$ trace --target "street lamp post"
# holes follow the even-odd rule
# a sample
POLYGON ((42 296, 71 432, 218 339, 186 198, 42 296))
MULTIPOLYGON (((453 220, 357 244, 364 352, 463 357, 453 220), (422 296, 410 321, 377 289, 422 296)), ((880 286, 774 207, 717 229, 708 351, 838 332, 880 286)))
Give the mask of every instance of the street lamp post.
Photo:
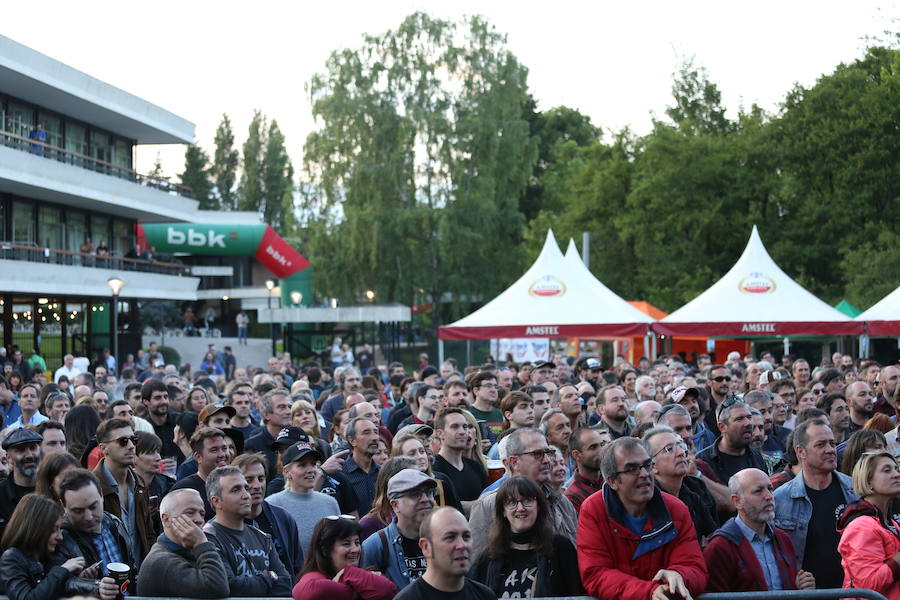
MULTIPOLYGON (((270 319, 270 330, 271 344, 272 356, 275 356, 277 352, 274 321, 270 319)), ((270 279, 265 282, 268 293, 268 308, 272 309, 272 296, 275 285, 275 281, 270 279)))
POLYGON ((112 350, 116 368, 117 375, 119 371, 118 327, 118 298, 125 282, 117 277, 113 277, 106 280, 112 294, 112 298, 110 315, 111 323, 112 350))

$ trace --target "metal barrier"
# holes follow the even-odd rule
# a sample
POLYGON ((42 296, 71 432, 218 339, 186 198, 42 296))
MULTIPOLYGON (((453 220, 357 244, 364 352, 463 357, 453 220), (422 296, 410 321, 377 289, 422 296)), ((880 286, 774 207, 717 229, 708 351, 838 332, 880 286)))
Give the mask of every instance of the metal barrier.
MULTIPOLYGON (((771 592, 767 591, 710 593, 701 595, 696 600, 778 600, 782 599, 793 600, 838 600, 844 598, 861 598, 867 600, 888 600, 881 594, 870 589, 850 588, 839 588, 835 589, 791 590, 771 592)), ((189 598, 161 597, 149 597, 129 596, 129 600, 194 600, 189 598)), ((591 597, 585 596, 570 596, 568 597, 542 598, 535 598, 532 600, 596 600, 591 597)), ((241 598, 240 600, 292 600, 289 598, 267 597, 265 598, 241 598)), ((7 596, 0 595, 0 600, 9 600, 7 596)), ((239 600, 234 598, 228 598, 222 600, 239 600)))

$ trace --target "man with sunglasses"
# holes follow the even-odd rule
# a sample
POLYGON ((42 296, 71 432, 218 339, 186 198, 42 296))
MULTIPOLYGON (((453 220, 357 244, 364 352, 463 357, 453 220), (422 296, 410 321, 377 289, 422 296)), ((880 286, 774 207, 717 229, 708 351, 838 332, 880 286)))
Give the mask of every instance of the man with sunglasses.
POLYGON ((437 485, 435 480, 416 469, 403 469, 388 480, 387 493, 394 516, 389 526, 363 541, 360 568, 374 567, 390 580, 401 590, 423 575, 428 565, 418 541, 421 524, 434 507, 434 495, 437 485))
POLYGON ((709 429, 714 432, 718 430, 716 419, 717 410, 720 404, 724 402, 730 391, 731 374, 729 369, 722 365, 717 364, 710 367, 708 372, 707 383, 707 387, 710 397, 710 404, 706 414, 705 421, 709 429))
POLYGON ((105 511, 119 518, 122 522, 128 535, 129 550, 137 567, 155 542, 156 535, 153 524, 148 490, 133 468, 136 456, 136 439, 131 423, 125 419, 113 418, 101 422, 97 429, 97 438, 103 457, 94 469, 93 474, 98 478, 105 511))
POLYGON ((721 403, 716 410, 717 427, 720 434, 715 443, 698 453, 698 457, 710 465, 720 481, 728 481, 732 475, 746 468, 756 468, 766 472, 765 462, 760 452, 751 447, 752 437, 752 422, 750 406, 734 395, 730 395, 728 399, 721 403))
MULTIPOLYGON (((507 457, 503 462, 508 475, 522 475, 530 478, 545 490, 548 499, 551 521, 556 534, 565 536, 574 542, 578 519, 578 514, 569 499, 550 487, 550 458, 556 451, 549 447, 547 440, 540 431, 532 428, 518 428, 505 437, 505 450, 507 457)), ((496 497, 496 490, 483 494, 471 507, 470 520, 473 536, 473 555, 477 557, 486 546, 490 527, 494 519, 494 508, 496 497)))
POLYGON ((577 546, 582 583, 588 595, 596 597, 610 597, 610 589, 618 600, 667 600, 677 597, 688 600, 704 591, 707 581, 707 570, 688 507, 674 497, 655 488, 653 480, 653 461, 645 443, 631 437, 623 437, 613 442, 604 454, 601 463, 601 472, 606 482, 601 493, 592 495, 582 504, 577 534, 577 546))

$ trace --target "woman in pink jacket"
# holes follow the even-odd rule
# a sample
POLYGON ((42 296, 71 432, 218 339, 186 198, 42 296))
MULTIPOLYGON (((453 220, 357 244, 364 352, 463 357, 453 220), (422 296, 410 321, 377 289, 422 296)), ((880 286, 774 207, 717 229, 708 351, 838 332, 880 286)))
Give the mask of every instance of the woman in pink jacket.
POLYGON ((838 522, 838 529, 841 534, 838 550, 842 558, 845 588, 867 588, 881 593, 890 600, 900 600, 900 526, 891 517, 890 505, 900 494, 900 469, 895 458, 888 452, 864 453, 853 469, 853 488, 862 499, 847 506, 838 522))
POLYGON ((293 589, 292 594, 294 600, 389 600, 393 598, 397 590, 395 585, 385 577, 358 567, 360 552, 360 527, 354 517, 342 515, 322 518, 314 528, 300 579, 293 589))

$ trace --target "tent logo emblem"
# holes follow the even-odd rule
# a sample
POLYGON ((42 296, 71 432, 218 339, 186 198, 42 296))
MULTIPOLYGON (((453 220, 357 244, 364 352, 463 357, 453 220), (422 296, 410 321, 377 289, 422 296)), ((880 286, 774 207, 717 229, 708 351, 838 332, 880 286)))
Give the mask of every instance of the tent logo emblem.
POLYGON ((545 275, 531 284, 528 289, 529 294, 533 296, 544 297, 552 297, 561 296, 565 294, 567 288, 562 281, 551 275, 545 275))
POLYGON ((771 278, 760 272, 752 272, 742 279, 739 284, 739 290, 744 293, 755 294, 762 294, 775 292, 776 284, 771 278))

